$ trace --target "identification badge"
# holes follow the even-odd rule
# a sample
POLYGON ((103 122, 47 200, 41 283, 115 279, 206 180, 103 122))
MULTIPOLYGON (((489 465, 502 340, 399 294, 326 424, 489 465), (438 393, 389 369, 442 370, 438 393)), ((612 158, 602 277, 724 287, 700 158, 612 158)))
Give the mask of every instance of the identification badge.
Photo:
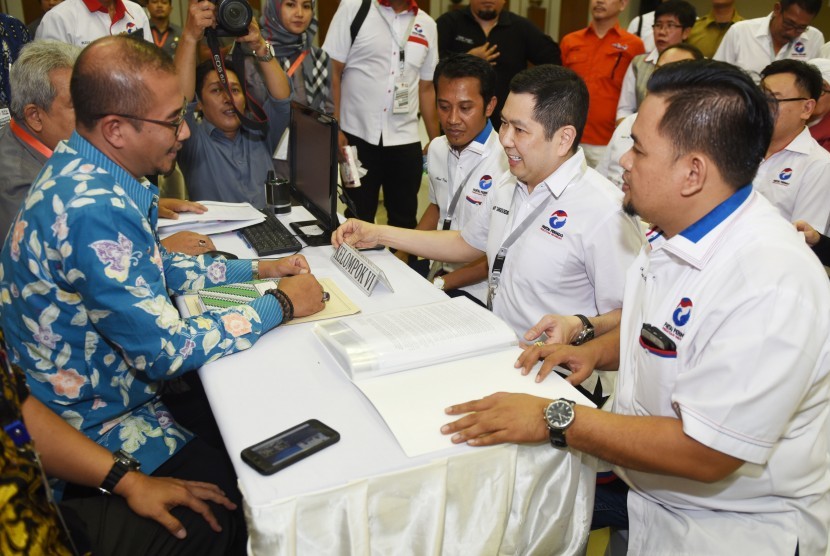
POLYGON ((407 82, 395 82, 394 91, 393 114, 405 114, 409 112, 409 87, 407 82))

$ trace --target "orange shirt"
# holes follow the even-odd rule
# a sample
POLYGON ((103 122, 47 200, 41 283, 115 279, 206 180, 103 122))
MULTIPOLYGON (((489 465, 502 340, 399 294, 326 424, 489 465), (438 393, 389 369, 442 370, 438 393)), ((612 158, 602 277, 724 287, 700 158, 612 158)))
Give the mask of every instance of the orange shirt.
POLYGON ((624 30, 617 24, 601 38, 596 34, 592 22, 587 28, 565 35, 560 44, 563 64, 577 73, 585 80, 590 96, 588 118, 581 141, 590 145, 607 145, 613 133, 617 106, 624 76, 633 57, 644 53, 644 47, 640 38, 624 30))

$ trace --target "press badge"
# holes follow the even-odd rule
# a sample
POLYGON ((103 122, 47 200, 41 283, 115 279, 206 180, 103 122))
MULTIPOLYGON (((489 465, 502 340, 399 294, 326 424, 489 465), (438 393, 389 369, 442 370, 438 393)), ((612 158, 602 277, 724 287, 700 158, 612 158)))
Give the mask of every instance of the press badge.
POLYGON ((405 114, 409 112, 409 87, 408 83, 402 81, 400 82, 396 82, 394 86, 394 93, 393 114, 405 114))

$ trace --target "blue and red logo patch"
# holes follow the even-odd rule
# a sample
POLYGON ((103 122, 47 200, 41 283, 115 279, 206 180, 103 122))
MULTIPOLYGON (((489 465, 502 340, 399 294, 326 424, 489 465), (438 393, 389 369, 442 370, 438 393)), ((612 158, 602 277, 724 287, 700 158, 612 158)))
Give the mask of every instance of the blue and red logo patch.
POLYGON ((488 190, 492 185, 493 181, 491 175, 483 175, 479 181, 479 188, 484 191, 488 190))
POLYGON ((551 229, 558 229, 566 226, 568 214, 563 210, 556 210, 551 216, 549 220, 549 225, 551 229))
POLYGON ((690 318, 693 305, 692 300, 684 297, 680 301, 672 316, 672 320, 676 326, 681 327, 688 323, 690 318))

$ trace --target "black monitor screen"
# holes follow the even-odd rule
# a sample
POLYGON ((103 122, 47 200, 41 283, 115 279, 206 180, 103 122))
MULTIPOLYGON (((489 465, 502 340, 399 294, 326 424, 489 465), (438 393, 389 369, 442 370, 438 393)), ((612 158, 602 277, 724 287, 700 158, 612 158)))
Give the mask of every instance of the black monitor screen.
POLYGON ((337 145, 338 125, 334 118, 293 101, 291 105, 291 119, 289 141, 289 156, 291 171, 291 188, 294 196, 317 220, 324 233, 330 235, 338 224, 336 213, 337 163, 337 145))

